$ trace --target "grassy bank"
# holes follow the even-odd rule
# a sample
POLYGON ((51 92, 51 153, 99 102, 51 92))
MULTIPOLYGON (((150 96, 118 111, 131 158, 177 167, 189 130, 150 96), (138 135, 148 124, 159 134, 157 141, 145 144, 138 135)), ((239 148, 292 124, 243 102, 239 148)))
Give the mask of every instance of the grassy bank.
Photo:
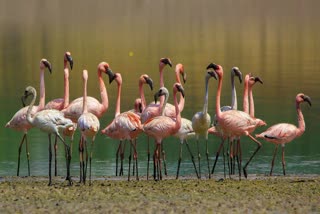
POLYGON ((57 213, 105 213, 109 212, 116 213, 140 212, 147 213, 270 213, 320 213, 320 176, 297 176, 280 177, 252 177, 246 180, 239 181, 230 179, 224 180, 213 179, 209 180, 183 179, 178 180, 167 178, 159 182, 142 179, 138 181, 129 181, 113 178, 99 178, 94 180, 92 185, 80 185, 75 181, 73 187, 68 187, 66 182, 55 177, 53 186, 47 186, 47 179, 42 177, 30 177, 26 178, 8 177, 0 178, 0 213, 40 213, 44 212, 57 213))

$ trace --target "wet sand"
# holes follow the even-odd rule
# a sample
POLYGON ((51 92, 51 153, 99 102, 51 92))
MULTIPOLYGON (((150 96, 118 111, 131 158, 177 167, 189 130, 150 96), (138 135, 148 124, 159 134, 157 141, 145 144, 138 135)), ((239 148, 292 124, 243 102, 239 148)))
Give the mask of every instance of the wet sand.
POLYGON ((161 181, 146 180, 144 176, 138 181, 133 179, 128 182, 126 177, 104 177, 94 178, 91 186, 79 184, 77 178, 73 178, 73 186, 67 186, 67 182, 61 177, 53 177, 53 186, 47 186, 48 181, 46 177, 0 177, 0 213, 120 213, 131 213, 135 212, 142 213, 320 213, 320 175, 294 176, 275 176, 271 177, 265 176, 250 175, 249 179, 221 179, 218 175, 211 179, 196 179, 189 177, 181 177, 178 181, 172 177, 166 177, 161 181))

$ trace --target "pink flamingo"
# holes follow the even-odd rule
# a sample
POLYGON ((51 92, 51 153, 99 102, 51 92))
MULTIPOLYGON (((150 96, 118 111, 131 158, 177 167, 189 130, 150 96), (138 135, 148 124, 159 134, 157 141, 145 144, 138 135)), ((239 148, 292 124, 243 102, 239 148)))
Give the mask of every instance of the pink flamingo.
POLYGON ((270 127, 265 131, 261 133, 256 135, 257 138, 261 138, 267 141, 275 144, 275 148, 271 165, 270 176, 272 176, 274 162, 278 147, 280 144, 282 147, 282 161, 283 173, 285 176, 285 165, 284 150, 285 144, 290 142, 296 138, 301 136, 304 133, 305 129, 305 123, 303 115, 301 109, 300 104, 304 102, 307 102, 311 107, 311 101, 310 97, 302 93, 298 93, 295 99, 297 115, 298 123, 298 127, 292 124, 286 123, 282 123, 276 124, 270 127))
POLYGON ((23 97, 23 102, 28 96, 32 95, 32 100, 28 108, 26 116, 28 122, 33 126, 38 128, 42 131, 48 133, 49 143, 49 186, 52 184, 51 173, 52 147, 51 149, 51 134, 56 134, 65 146, 67 151, 67 180, 69 181, 69 185, 73 184, 72 183, 70 175, 70 163, 71 159, 70 148, 65 142, 58 132, 61 130, 71 128, 74 126, 73 122, 69 119, 65 118, 62 112, 54 109, 50 109, 44 110, 37 112, 32 116, 31 113, 33 107, 36 99, 36 91, 33 87, 29 86, 25 89, 25 93, 23 97))
MULTIPOLYGON (((184 96, 184 91, 182 85, 179 83, 175 83, 173 86, 173 95, 176 112, 176 117, 174 118, 169 117, 161 115, 150 119, 143 124, 143 130, 147 135, 152 137, 155 139, 156 147, 154 154, 154 179, 162 179, 161 172, 160 148, 163 139, 169 136, 173 135, 180 129, 181 125, 181 117, 179 108, 176 94, 179 92, 184 96)), ((155 100, 160 96, 164 96, 167 92, 167 88, 161 87, 155 95, 155 100)))
MULTIPOLYGON (((71 71, 73 67, 73 60, 70 52, 65 52, 64 57, 64 97, 62 98, 58 98, 50 101, 45 105, 44 109, 52 109, 61 110, 66 108, 69 104, 69 73, 68 62, 70 66, 71 71)), ((55 171, 54 173, 56 177, 57 175, 57 135, 55 138, 54 148, 55 166, 55 171)), ((73 135, 76 129, 74 128, 70 134, 70 131, 68 130, 67 129, 63 135, 66 136, 70 136, 72 141, 73 139, 73 135)))
MULTIPOLYGON (((118 90, 116 104, 115 117, 113 121, 105 128, 100 132, 114 139, 118 139, 121 141, 120 142, 117 153, 117 160, 118 158, 119 150, 121 150, 121 145, 123 140, 129 140, 132 146, 133 142, 131 141, 136 138, 138 134, 142 132, 142 128, 140 120, 140 117, 136 114, 130 111, 124 112, 125 113, 120 113, 120 107, 122 82, 122 78, 120 73, 118 73, 114 74, 115 78, 114 78, 118 85, 118 90)), ((128 180, 130 180, 130 168, 129 166, 128 180)), ((134 146, 134 150, 136 154, 136 149, 134 146)), ((116 176, 117 174, 117 165, 116 167, 116 176)), ((123 169, 121 167, 120 174, 123 169)), ((137 180, 138 178, 138 170, 137 172, 137 180)), ((136 159, 136 155, 135 156, 135 160, 136 159)), ((131 158, 128 159, 131 160, 131 158)), ((130 162, 129 165, 130 167, 130 162)))
POLYGON ((205 77, 205 93, 203 111, 198 112, 193 116, 192 121, 192 127, 196 135, 196 138, 198 150, 198 154, 199 174, 199 178, 201 178, 201 174, 200 161, 201 158, 199 146, 199 138, 200 136, 204 136, 206 140, 206 152, 208 167, 209 175, 209 179, 210 177, 209 154, 208 149, 208 129, 210 126, 211 122, 211 118, 209 114, 208 113, 208 87, 209 79, 212 77, 217 78, 216 73, 212 70, 207 70, 205 77))
MULTIPOLYGON (((28 168, 28 176, 30 176, 30 163, 29 165, 30 155, 28 150, 28 146, 27 135, 28 130, 32 128, 32 125, 28 123, 26 117, 28 109, 28 107, 25 107, 20 109, 20 110, 16 112, 9 122, 6 123, 5 127, 7 128, 11 128, 15 130, 24 132, 22 139, 19 146, 18 155, 18 159, 17 176, 19 176, 20 162, 20 158, 22 146, 25 141, 26 143, 26 149, 28 168)), ((52 67, 49 61, 45 59, 41 59, 40 64, 40 94, 39 105, 37 106, 33 106, 33 107, 31 111, 31 115, 33 115, 40 111, 44 109, 45 103, 45 85, 44 74, 45 68, 49 68, 48 69, 51 74, 52 70, 52 67)))
MULTIPOLYGON (((84 167, 84 162, 80 163, 80 170, 82 173, 80 172, 80 175, 83 174, 82 178, 80 176, 80 183, 83 178, 83 182, 85 183, 88 158, 87 142, 87 138, 91 138, 91 142, 90 157, 89 162, 90 166, 89 177, 90 185, 91 183, 91 169, 92 153, 92 149, 94 144, 94 140, 97 133, 100 127, 100 123, 98 118, 93 114, 89 112, 88 113, 87 100, 87 86, 88 74, 87 70, 83 70, 83 81, 84 85, 83 90, 83 112, 81 116, 79 117, 78 122, 78 126, 81 132, 81 143, 85 145, 86 151, 86 159, 85 170, 84 167)), ((81 155, 80 161, 82 159, 83 161, 83 152, 81 155)))
POLYGON ((248 114, 242 111, 236 110, 231 110, 222 112, 220 108, 220 100, 222 85, 223 72, 223 68, 219 65, 211 63, 207 68, 213 68, 219 77, 217 94, 216 99, 216 112, 218 124, 218 128, 221 130, 222 134, 228 137, 233 137, 248 136, 252 140, 258 145, 256 149, 248 161, 243 168, 244 174, 247 179, 247 173, 246 169, 248 165, 252 159, 261 147, 261 143, 257 140, 250 134, 254 131, 256 127, 266 125, 266 123, 260 119, 253 118, 248 114))

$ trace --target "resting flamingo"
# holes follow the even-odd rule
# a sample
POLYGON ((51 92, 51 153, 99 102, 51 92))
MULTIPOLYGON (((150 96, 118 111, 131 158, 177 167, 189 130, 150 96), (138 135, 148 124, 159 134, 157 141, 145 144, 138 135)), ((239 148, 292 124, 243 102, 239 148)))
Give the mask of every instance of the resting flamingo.
POLYGON ((210 174, 209 156, 208 147, 208 128, 210 127, 211 123, 211 118, 209 114, 208 113, 208 87, 209 79, 212 77, 217 78, 216 74, 213 69, 209 69, 206 73, 205 78, 205 91, 204 102, 203 111, 198 112, 193 116, 192 121, 192 127, 196 135, 196 138, 198 150, 198 154, 199 174, 199 178, 201 178, 201 173, 200 162, 201 158, 199 146, 199 138, 200 136, 204 136, 206 140, 206 152, 208 167, 209 174, 209 178, 211 177, 210 174))
MULTIPOLYGON (((152 137, 155 139, 156 147, 154 153, 154 180, 162 180, 161 171, 161 162, 160 158, 161 146, 162 140, 167 137, 173 135, 180 129, 181 125, 181 117, 179 108, 176 94, 179 92, 184 96, 184 91, 182 85, 179 83, 175 83, 173 86, 173 94, 174 102, 176 110, 176 117, 174 118, 168 117, 163 115, 151 118, 143 124, 143 130, 147 135, 152 137)), ((158 97, 163 96, 167 93, 167 88, 161 87, 155 95, 155 102, 158 97)))
MULTIPOLYGON (((237 67, 233 67, 231 70, 231 89, 232 95, 231 106, 223 106, 221 107, 221 111, 229 111, 227 110, 237 109, 237 97, 234 79, 236 77, 240 78, 239 79, 240 85, 242 82, 242 74, 239 68, 237 67)), ((208 129, 208 133, 211 134, 212 134, 220 138, 221 138, 222 141, 218 149, 213 167, 211 173, 212 175, 214 172, 215 168, 220 152, 223 147, 226 137, 221 135, 221 133, 217 129, 216 127, 217 123, 216 114, 214 117, 214 126, 208 129)), ((224 172, 225 174, 225 169, 224 172)))
POLYGON ((218 129, 227 137, 234 137, 247 136, 258 145, 256 149, 243 168, 244 175, 247 179, 247 167, 250 162, 255 155, 261 147, 261 143, 250 134, 254 131, 256 127, 266 125, 266 123, 260 119, 256 118, 253 118, 248 114, 242 111, 236 110, 231 110, 222 112, 220 106, 220 99, 222 86, 223 72, 223 68, 219 65, 211 63, 207 68, 213 68, 219 77, 217 94, 216 97, 216 112, 218 124, 218 129))
MULTIPOLYGON (((120 140, 120 144, 118 148, 117 154, 117 158, 118 156, 119 150, 121 149, 121 145, 123 140, 129 140, 132 146, 133 142, 132 141, 136 138, 138 134, 142 132, 142 128, 140 120, 140 117, 136 114, 130 111, 120 113, 120 108, 122 79, 120 72, 113 75, 115 75, 115 81, 117 82, 118 86, 118 90, 116 104, 115 117, 113 121, 105 128, 101 131, 103 135, 104 134, 114 139, 118 139, 120 140)), ((128 180, 130 180, 130 161, 129 163, 129 167, 128 180)), ((134 146, 134 151, 136 155, 136 149, 134 146)), ((123 172, 123 168, 120 168, 120 174, 122 170, 123 172)), ((138 170, 136 174, 138 180, 138 170)), ((136 166, 137 168, 137 163, 136 166)), ((116 173, 117 175, 117 170, 116 173)), ((122 163, 121 166, 122 167, 122 163)))
POLYGON ((42 131, 48 133, 49 143, 49 181, 48 185, 50 186, 52 184, 51 171, 52 150, 51 145, 51 134, 56 134, 65 146, 67 151, 67 180, 69 181, 69 185, 73 184, 72 183, 70 175, 70 163, 71 159, 70 148, 64 141, 64 139, 60 136, 59 131, 63 131, 65 129, 70 128, 74 126, 73 122, 69 119, 65 118, 62 112, 54 109, 44 110, 38 112, 31 116, 31 112, 35 102, 37 94, 35 89, 29 85, 25 91, 23 98, 24 101, 28 96, 32 96, 32 100, 28 108, 26 116, 28 122, 33 126, 38 128, 42 131))
MULTIPOLYGON (((28 176, 30 176, 30 163, 29 165, 30 155, 28 150, 28 146, 27 135, 28 130, 32 128, 32 125, 27 122, 26 116, 28 108, 29 107, 24 107, 20 109, 20 110, 16 112, 9 122, 6 123, 5 127, 7 128, 11 128, 18 131, 22 131, 24 133, 21 141, 19 145, 18 155, 18 159, 17 176, 19 176, 20 162, 20 158, 22 146, 25 141, 26 143, 26 152, 27 156, 28 172, 28 176)), ((45 68, 49 68, 48 69, 50 73, 52 72, 52 68, 50 62, 46 59, 41 59, 40 64, 40 94, 39 105, 37 106, 33 106, 31 113, 31 115, 33 115, 38 112, 44 109, 45 103, 45 85, 44 74, 45 68)))
MULTIPOLYGON (((69 62, 70 70, 72 70, 73 66, 73 60, 70 52, 66 51, 64 55, 64 97, 62 98, 58 98, 50 101, 45 105, 44 109, 52 109, 61 110, 66 108, 69 104, 69 71, 68 64, 69 62)), ((55 169, 54 173, 56 177, 57 175, 57 136, 55 136, 54 150, 55 164, 55 169)), ((73 135, 75 131, 75 129, 73 129, 71 133, 67 130, 66 129, 66 133, 62 133, 65 137, 66 135, 71 137, 71 142, 73 139, 73 135)))
POLYGON ((283 173, 285 176, 285 158, 284 149, 286 144, 289 143, 296 138, 301 136, 304 133, 305 129, 305 124, 304 117, 301 110, 300 104, 304 102, 307 102, 311 107, 311 101, 310 97, 302 93, 298 93, 295 99, 296 111, 297 111, 298 127, 292 124, 286 123, 282 123, 276 124, 270 127, 265 131, 259 134, 256 134, 256 137, 264 139, 264 140, 275 144, 275 148, 271 165, 270 176, 272 176, 274 162, 278 147, 280 144, 282 147, 282 161, 283 173))
MULTIPOLYGON (((89 170, 89 181, 91 185, 91 167, 92 155, 92 151, 94 144, 95 137, 100 127, 100 123, 98 118, 93 114, 89 112, 88 113, 87 100, 87 86, 88 74, 87 70, 83 70, 83 85, 84 83, 83 90, 83 112, 81 116, 79 117, 78 122, 78 126, 81 132, 81 143, 85 146, 86 150, 86 163, 84 166, 84 162, 80 163, 80 175, 82 175, 83 176, 79 178, 81 183, 82 179, 84 184, 86 180, 86 178, 87 165, 88 159, 87 138, 91 138, 90 157, 89 162, 90 166, 89 170)), ((83 160, 83 154, 84 153, 80 154, 82 157, 81 159, 83 160)))

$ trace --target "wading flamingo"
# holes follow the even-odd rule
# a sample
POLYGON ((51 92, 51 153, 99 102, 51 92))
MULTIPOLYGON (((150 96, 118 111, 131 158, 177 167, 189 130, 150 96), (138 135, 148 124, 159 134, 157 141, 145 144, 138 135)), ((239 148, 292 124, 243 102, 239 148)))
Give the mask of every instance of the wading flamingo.
MULTIPOLYGON (((155 138, 156 147, 154 153, 154 180, 162 180, 161 171, 161 162, 160 158, 161 146, 162 140, 167 137, 173 135, 180 129, 181 125, 181 117, 179 108, 176 94, 179 92, 184 96, 184 91, 182 85, 179 83, 175 83, 173 86, 173 94, 174 102, 176 110, 176 117, 174 118, 169 117, 161 115, 150 119, 143 124, 143 131, 149 136, 155 138)), ((168 90, 162 86, 155 95, 155 102, 158 97, 163 96, 168 96, 166 94, 168 90)), ((167 99, 167 97, 164 98, 167 99)))
POLYGON ((91 170, 92 152, 94 144, 94 140, 97 133, 99 131, 100 125, 99 119, 93 114, 89 112, 88 113, 87 100, 87 86, 88 74, 87 70, 83 70, 83 85, 84 83, 83 90, 83 112, 81 116, 79 117, 78 122, 78 126, 81 132, 81 143, 86 149, 86 164, 84 165, 83 157, 83 153, 79 155, 81 155, 82 163, 80 163, 80 175, 82 175, 82 178, 80 176, 80 183, 82 179, 85 184, 86 178, 87 165, 88 159, 87 138, 91 138, 90 156, 89 161, 90 166, 89 170, 89 181, 91 185, 91 170))
MULTIPOLYGON (((30 155, 28 150, 28 146, 27 135, 28 130, 32 128, 32 125, 27 122, 26 116, 28 109, 28 107, 24 107, 19 110, 15 114, 11 119, 5 126, 5 127, 14 129, 15 130, 24 132, 22 139, 19 145, 18 155, 18 159, 17 176, 19 176, 20 162, 20 158, 22 146, 25 141, 26 143, 26 152, 27 156, 28 172, 28 176, 30 176, 30 163, 29 165, 30 155)), ((45 103, 45 85, 44 74, 45 68, 49 68, 48 69, 51 74, 52 70, 52 67, 49 61, 45 59, 41 59, 40 64, 40 94, 39 105, 37 106, 33 106, 32 110, 31 111, 31 115, 33 115, 38 112, 44 109, 45 103)))
POLYGON ((32 109, 36 99, 37 94, 35 89, 29 85, 25 91, 23 98, 23 102, 28 96, 32 96, 32 100, 28 108, 26 117, 28 122, 34 127, 38 128, 42 131, 48 133, 49 143, 49 181, 48 185, 50 186, 52 184, 51 171, 52 152, 51 143, 51 134, 56 134, 65 146, 67 151, 67 180, 69 181, 69 185, 72 185, 70 174, 70 163, 71 159, 70 148, 64 141, 64 139, 60 136, 59 131, 63 131, 63 130, 74 126, 72 120, 65 118, 62 112, 54 109, 47 110, 43 110, 32 115, 31 114, 32 109))
POLYGON ((256 149, 248 161, 243 168, 244 175, 247 179, 247 173, 246 169, 248 165, 252 159, 261 147, 261 143, 250 134, 254 131, 256 127, 266 125, 266 123, 260 119, 253 118, 248 114, 242 111, 236 110, 231 110, 223 112, 221 111, 220 100, 222 87, 223 73, 223 68, 219 65, 211 63, 207 68, 213 68, 219 77, 218 82, 218 88, 216 98, 216 112, 218 124, 218 128, 224 136, 229 137, 234 137, 247 136, 254 141, 257 145, 256 149))
MULTIPOLYGON (((61 110, 66 108, 69 104, 69 71, 68 64, 69 62, 70 70, 72 70, 73 66, 73 60, 70 52, 65 52, 64 57, 64 97, 62 98, 58 98, 50 101, 45 105, 44 109, 52 109, 61 110)), ((57 176, 57 136, 55 136, 54 151, 55 164, 55 168, 54 175, 57 176)), ((66 135, 71 137, 71 142, 73 139, 73 135, 75 131, 75 129, 74 128, 70 134, 68 129, 67 131, 66 129, 66 133, 63 133, 64 139, 66 135)))
POLYGON ((277 152, 278 146, 281 145, 282 147, 282 161, 283 173, 285 176, 285 160, 284 155, 285 157, 284 150, 285 144, 290 142, 296 138, 301 136, 304 133, 305 129, 305 124, 304 117, 301 110, 300 104, 304 102, 307 102, 311 107, 311 101, 310 97, 302 93, 298 93, 295 100, 296 106, 297 115, 298 123, 298 127, 292 124, 286 123, 282 123, 276 124, 270 127, 265 131, 259 134, 256 134, 256 137, 264 139, 264 140, 275 144, 275 148, 271 165, 270 176, 272 175, 275 157, 277 152))
POLYGON ((199 144, 199 138, 200 136, 204 136, 206 141, 206 153, 208 168, 209 174, 209 178, 211 177, 210 174, 209 156, 208 147, 208 130, 211 124, 211 118, 209 114, 208 113, 208 87, 209 79, 212 77, 217 78, 215 71, 211 69, 210 69, 206 71, 205 80, 205 91, 204 102, 203 111, 199 112, 198 112, 193 116, 192 121, 192 127, 196 135, 197 146, 198 150, 198 154, 199 174, 199 178, 201 178, 201 173, 200 162, 201 158, 199 144))
MULTIPOLYGON (((222 112, 234 109, 236 110, 237 108, 237 97, 235 85, 235 77, 238 77, 239 79, 240 85, 242 82, 242 74, 239 68, 237 67, 233 67, 231 70, 231 89, 232 95, 231 106, 222 106, 221 109, 222 112)), ((208 133, 216 136, 221 138, 222 141, 218 149, 213 167, 211 173, 212 175, 214 172, 215 168, 220 152, 223 147, 226 137, 222 135, 216 127, 217 123, 216 114, 214 117, 214 126, 210 128, 209 127, 208 133)), ((224 168, 224 175, 225 173, 225 166, 224 168)))

